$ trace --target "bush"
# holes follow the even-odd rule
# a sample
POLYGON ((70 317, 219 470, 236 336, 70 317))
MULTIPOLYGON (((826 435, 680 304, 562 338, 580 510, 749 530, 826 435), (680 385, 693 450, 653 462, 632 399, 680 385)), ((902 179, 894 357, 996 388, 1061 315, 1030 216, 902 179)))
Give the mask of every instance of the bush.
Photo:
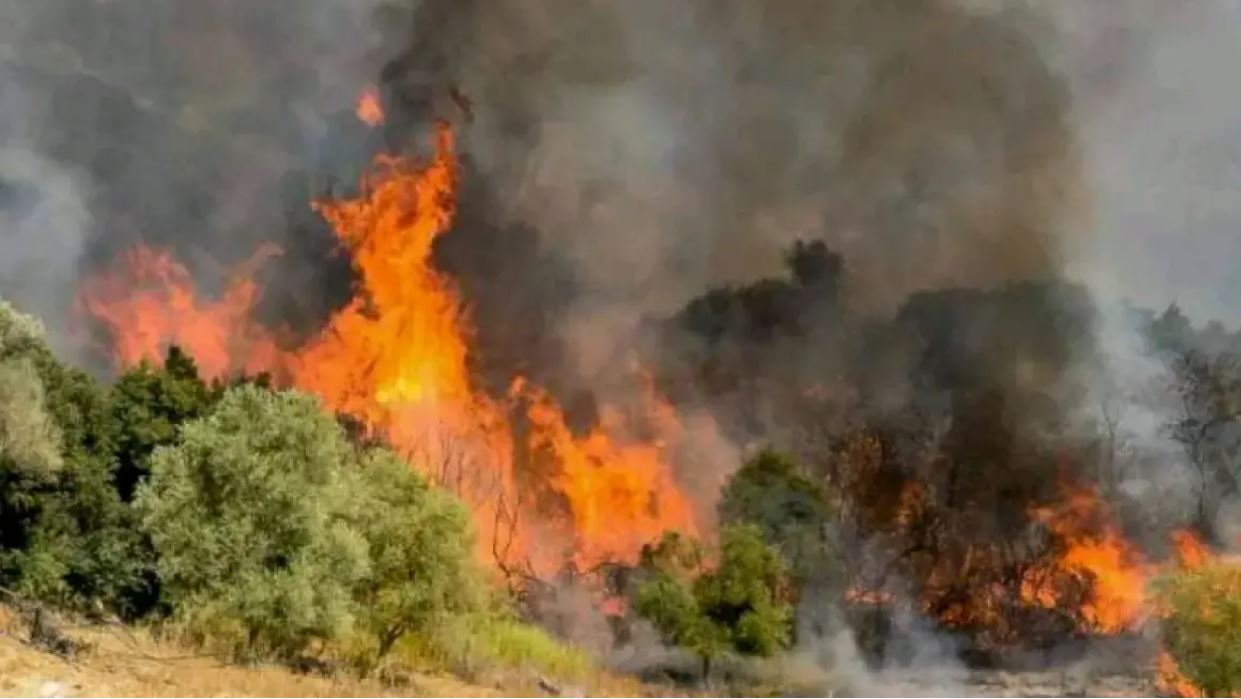
POLYGON ((59 430, 45 409, 43 385, 31 362, 23 358, 12 358, 0 362, 0 455, 18 469, 49 474, 59 470, 62 465, 59 430))
POLYGON ((674 535, 668 536, 657 546, 643 551, 643 566, 651 577, 637 587, 633 605, 639 615, 651 621, 667 641, 696 653, 702 659, 704 679, 709 676, 712 660, 726 652, 767 657, 788 644, 791 633, 792 609, 788 601, 790 582, 787 567, 778 551, 765 543, 760 529, 753 525, 734 525, 723 528, 718 566, 713 570, 701 570, 702 557, 697 546, 674 535))
POLYGON ((159 556, 158 570, 166 599, 194 637, 248 656, 269 652, 286 658, 303 650, 312 640, 332 638, 351 625, 353 592, 369 573, 368 545, 357 523, 366 504, 348 443, 336 422, 322 412, 312 398, 292 393, 273 393, 251 385, 229 389, 212 415, 184 425, 178 444, 156 450, 150 462, 150 475, 137 491, 135 506, 159 556))
POLYGON ((1177 662, 1181 672, 1205 692, 1205 696, 1234 696, 1241 691, 1241 567, 1220 563, 1212 563, 1195 569, 1182 572, 1162 581, 1159 587, 1160 596, 1166 612, 1163 628, 1165 645, 1177 662))

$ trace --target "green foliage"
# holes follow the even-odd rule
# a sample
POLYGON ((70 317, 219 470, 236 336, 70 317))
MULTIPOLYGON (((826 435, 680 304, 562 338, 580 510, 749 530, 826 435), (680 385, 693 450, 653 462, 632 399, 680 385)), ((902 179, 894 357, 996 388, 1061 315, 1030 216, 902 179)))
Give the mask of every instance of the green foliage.
POLYGON ((209 388, 200 378, 194 361, 177 347, 172 346, 162 367, 155 367, 144 361, 121 375, 112 388, 111 410, 117 427, 117 460, 116 487, 123 500, 130 500, 137 484, 149 472, 148 461, 156 447, 173 444, 181 424, 206 414, 219 398, 220 393, 209 388))
POLYGON ((726 526, 722 531, 718 565, 712 570, 694 569, 693 563, 702 559, 679 538, 667 538, 642 556, 650 578, 638 587, 634 596, 634 607, 639 615, 651 621, 667 641, 692 651, 704 661, 704 675, 708 674, 711 660, 727 652, 764 656, 773 654, 790 642, 792 609, 788 602, 789 576, 786 565, 778 551, 764 542, 762 532, 756 525, 726 526))
POLYGON ((0 453, 18 468, 50 473, 60 469, 62 462, 59 447, 60 435, 57 427, 46 410, 42 382, 29 361, 23 358, 0 361, 0 453))
POLYGON ((269 652, 286 656, 299 652, 313 639, 331 638, 346 629, 352 621, 352 591, 370 573, 366 541, 357 524, 363 501, 351 450, 339 426, 308 397, 292 393, 274 393, 249 385, 230 389, 210 416, 185 424, 178 445, 158 449, 150 461, 150 477, 138 488, 135 504, 159 557, 158 570, 166 598, 192 634, 246 654, 269 652))
POLYGON ((453 616, 430 632, 411 633, 400 641, 394 654, 410 664, 455 673, 481 681, 489 673, 508 675, 516 673, 575 683, 585 682, 599 672, 598 664, 585 651, 559 641, 540 628, 518 620, 502 610, 491 610, 485 612, 453 616))
POLYGON ((358 588, 359 620, 377 642, 377 655, 382 658, 405 633, 425 631, 440 623, 448 616, 473 612, 481 608, 484 601, 481 576, 472 559, 472 535, 468 513, 462 503, 444 490, 433 488, 405 462, 388 450, 374 449, 364 455, 360 472, 370 495, 362 514, 361 528, 369 547, 371 569, 358 588))
POLYGON ((87 375, 59 364, 48 348, 38 322, 0 302, 0 376, 5 385, 5 430, 23 429, 22 436, 12 435, 0 456, 0 581, 45 601, 82 608, 98 601, 126 613, 126 600, 141 583, 142 571, 149 562, 143 555, 133 523, 113 489, 115 426, 111 419, 106 390, 87 375))
POLYGON ((833 559, 825 531, 833 514, 824 489, 800 473, 796 461, 787 454, 766 450, 756 455, 732 476, 724 489, 718 509, 721 524, 751 523, 759 527, 766 541, 780 550, 786 560, 792 562, 794 576, 801 585, 813 580, 822 581, 832 574, 833 559))
POLYGON ((368 668, 408 633, 429 633, 454 615, 475 613, 487 602, 481 574, 473 562, 469 517, 463 505, 447 492, 433 487, 389 450, 355 448, 334 418, 322 412, 314 399, 289 392, 272 392, 254 384, 241 384, 227 390, 213 412, 183 425, 176 445, 157 448, 150 460, 150 475, 138 488, 135 503, 158 557, 158 573, 165 597, 191 636, 245 655, 295 655, 313 641, 350 639, 352 659, 368 668))
POLYGON ((1234 696, 1241 688, 1241 568, 1233 565, 1213 563, 1194 570, 1185 571, 1160 582, 1159 591, 1167 612, 1163 626, 1165 646, 1175 659, 1181 671, 1209 696, 1234 696))

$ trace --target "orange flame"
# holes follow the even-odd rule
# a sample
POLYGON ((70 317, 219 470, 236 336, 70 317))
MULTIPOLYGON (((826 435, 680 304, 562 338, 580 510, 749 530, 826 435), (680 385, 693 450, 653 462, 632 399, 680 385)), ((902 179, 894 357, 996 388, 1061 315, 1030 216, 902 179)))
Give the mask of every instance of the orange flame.
POLYGON ((1188 570, 1199 568, 1206 564, 1215 556, 1194 532, 1184 529, 1173 532, 1171 537, 1176 548, 1177 558, 1181 567, 1188 570))
POLYGON ((440 125, 435 158, 427 165, 389 156, 378 157, 357 198, 313 203, 350 253, 360 277, 359 293, 331 318, 324 332, 300 350, 281 356, 249 315, 259 290, 241 274, 217 304, 197 301, 189 273, 169 257, 141 249, 122 260, 121 273, 90 280, 83 288, 84 309, 112 330, 118 364, 156 357, 167 343, 180 343, 214 377, 239 367, 282 368, 294 386, 319 396, 328 408, 354 417, 387 440, 416 467, 459 494, 473 508, 480 533, 480 554, 493 556, 503 566, 520 564, 546 575, 567 562, 585 568, 606 561, 635 562, 642 546, 669 528, 695 534, 694 510, 675 482, 664 454, 665 444, 681 435, 675 412, 644 380, 639 420, 658 433, 654 441, 636 439, 622 411, 604 404, 600 423, 582 438, 571 432, 561 409, 547 392, 518 378, 506 401, 495 401, 473 385, 468 365, 471 330, 454 282, 432 266, 432 246, 454 220, 459 175, 452 130, 440 125), (518 478, 515 449, 549 463, 542 479, 532 484, 518 478), (528 427, 519 439, 508 418, 513 411, 523 414, 528 427), (136 279, 140 294, 129 293, 136 279))
POLYGON ((1171 654, 1165 650, 1161 650, 1157 657, 1156 663, 1155 684, 1157 689, 1164 695, 1177 697, 1192 698, 1204 697, 1205 693, 1194 683, 1181 672, 1178 664, 1171 654))
POLYGON ((605 406, 601 424, 583 438, 576 438, 569 430, 562 411, 545 391, 518 380, 510 391, 512 395, 525 397, 529 402, 527 416, 531 427, 527 442, 531 452, 549 452, 561 467, 551 483, 568 500, 577 539, 575 563, 582 568, 607 559, 632 563, 643 545, 657 538, 669 528, 693 534, 695 527, 690 503, 673 481, 658 446, 641 443, 619 444, 609 436, 608 429, 619 432, 622 420, 615 411, 605 406))
POLYGON ((130 250, 111 268, 86 280, 79 291, 77 301, 79 308, 101 324, 113 341, 112 354, 118 367, 130 366, 144 360, 159 362, 170 344, 180 345, 195 358, 204 376, 212 380, 236 372, 256 373, 277 370, 281 363, 281 354, 270 334, 249 318, 259 298, 259 288, 250 278, 254 268, 280 251, 273 246, 263 248, 236 272, 221 297, 215 301, 203 301, 198 298, 191 273, 167 252, 141 247, 130 250))
POLYGON ((385 121, 385 115, 378 89, 373 86, 367 86, 360 92, 355 105, 355 113, 358 119, 372 128, 379 126, 385 121))
POLYGON ((1035 509, 1032 513, 1033 519, 1043 523, 1065 548, 1048 574, 1032 576, 1023 581, 1022 596, 1025 602, 1050 608, 1070 604, 1054 581, 1065 576, 1085 582, 1089 595, 1078 611, 1084 632, 1111 634, 1136 628, 1148 611, 1146 583, 1153 570, 1140 553, 1124 537, 1092 489, 1079 489, 1069 494, 1066 501, 1053 507, 1035 509))

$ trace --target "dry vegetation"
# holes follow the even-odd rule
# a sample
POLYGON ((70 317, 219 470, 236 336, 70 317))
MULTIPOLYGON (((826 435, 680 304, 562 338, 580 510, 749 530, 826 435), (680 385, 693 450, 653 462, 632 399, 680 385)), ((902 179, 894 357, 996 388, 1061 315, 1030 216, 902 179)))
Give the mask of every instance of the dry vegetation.
POLYGON ((444 672, 392 672, 387 679, 359 679, 343 672, 332 676, 300 673, 280 665, 240 666, 167 639, 156 639, 148 630, 120 625, 66 625, 61 629, 69 638, 82 644, 82 650, 67 659, 33 646, 29 641, 29 626, 11 608, 0 606, 0 696, 261 696, 290 697, 417 696, 436 697, 465 696, 547 696, 551 688, 566 693, 633 696, 651 694, 653 688, 597 671, 580 687, 562 686, 517 666, 480 671, 474 683, 467 683, 444 672))
MULTIPOLYGON (((496 688, 468 684, 444 676, 410 675, 401 683, 299 674, 280 666, 239 667, 169 641, 156 641, 147 631, 112 625, 73 627, 65 633, 86 646, 69 660, 30 645, 26 626, 10 608, 0 608, 0 694, 7 696, 251 696, 493 696, 501 694, 496 688)), ((513 687, 503 693, 521 691, 513 687)))

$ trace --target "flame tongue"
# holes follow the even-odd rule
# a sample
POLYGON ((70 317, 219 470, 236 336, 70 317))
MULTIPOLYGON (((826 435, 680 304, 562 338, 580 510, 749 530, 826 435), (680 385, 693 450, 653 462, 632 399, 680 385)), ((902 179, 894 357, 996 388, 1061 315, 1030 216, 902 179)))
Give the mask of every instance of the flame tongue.
POLYGON ((330 407, 378 426, 391 422, 392 410, 404 411, 414 405, 457 406, 472 398, 467 371, 463 323, 452 285, 430 265, 432 244, 448 228, 455 210, 456 168, 452 133, 446 126, 438 130, 437 154, 430 166, 421 171, 407 161, 385 157, 379 159, 375 173, 363 184, 365 194, 358 199, 315 203, 315 208, 327 219, 350 252, 360 273, 363 293, 333 318, 326 332, 300 355, 295 382, 303 389, 319 394, 330 407))
POLYGON ((77 302, 80 309, 101 324, 113 339, 112 356, 119 367, 126 367, 144 360, 158 362, 169 344, 176 344, 190 351, 206 379, 216 379, 235 372, 257 373, 278 371, 283 361, 272 335, 249 318, 260 296, 258 286, 250 279, 252 269, 269 257, 280 253, 276 247, 270 246, 262 249, 236 272, 219 299, 210 303, 198 300, 191 273, 168 252, 142 247, 131 249, 112 267, 86 280, 79 291, 77 302))

